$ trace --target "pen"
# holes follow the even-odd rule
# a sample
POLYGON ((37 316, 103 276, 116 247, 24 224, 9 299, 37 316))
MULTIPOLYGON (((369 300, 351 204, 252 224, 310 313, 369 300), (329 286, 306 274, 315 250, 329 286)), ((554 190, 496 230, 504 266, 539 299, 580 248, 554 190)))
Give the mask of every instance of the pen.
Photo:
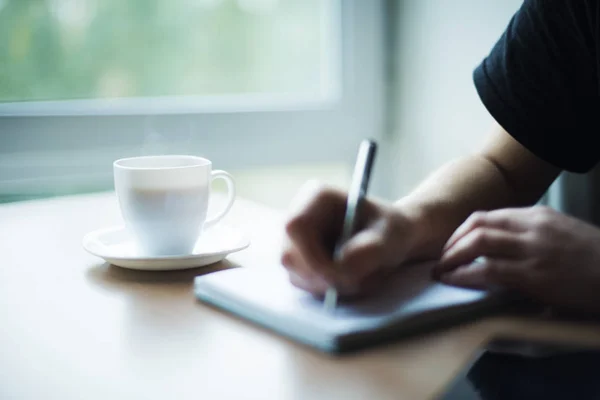
MULTIPOLYGON (((341 234, 336 244, 333 255, 333 261, 337 264, 340 260, 342 248, 354 233, 357 216, 362 202, 366 195, 377 148, 376 142, 370 139, 366 139, 361 142, 354 168, 346 203, 346 207, 342 230, 341 234)), ((324 307, 327 312, 332 312, 336 309, 338 295, 337 290, 333 287, 329 287, 326 292, 324 302, 324 307)))

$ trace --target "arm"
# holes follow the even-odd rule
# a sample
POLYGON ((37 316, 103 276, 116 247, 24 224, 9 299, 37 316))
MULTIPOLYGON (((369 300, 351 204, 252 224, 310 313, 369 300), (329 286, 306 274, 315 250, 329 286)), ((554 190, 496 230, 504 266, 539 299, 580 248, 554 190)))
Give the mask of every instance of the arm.
POLYGON ((372 199, 364 203, 363 218, 359 231, 345 244, 341 262, 343 269, 338 269, 331 258, 331 245, 339 235, 345 204, 345 193, 326 187, 306 187, 299 195, 286 224, 287 237, 281 261, 289 271, 292 284, 316 294, 324 293, 330 283, 346 294, 375 290, 385 274, 404 262, 438 258, 445 243, 457 227, 474 211, 535 203, 561 171, 536 157, 498 126, 488 142, 478 154, 462 158, 439 169, 407 196, 394 203, 378 202, 372 199))
MULTIPOLYGON (((303 193, 301 204, 291 214, 286 225, 287 236, 282 261, 295 285, 315 293, 323 293, 329 284, 348 294, 377 289, 377 281, 385 280, 385 275, 403 262, 439 258, 445 270, 465 265, 482 256, 489 260, 501 253, 509 258, 495 260, 499 264, 485 270, 486 274, 514 261, 515 253, 527 250, 527 255, 519 254, 522 266, 546 264, 548 253, 560 260, 565 258, 557 253, 572 236, 563 230, 577 231, 581 229, 543 208, 507 208, 534 204, 563 169, 574 172, 586 172, 599 162, 598 151, 593 141, 599 129, 597 80, 595 44, 589 40, 598 21, 590 3, 543 0, 526 0, 508 24, 507 28, 490 53, 474 72, 474 82, 481 100, 498 124, 486 145, 476 154, 459 159, 439 169, 408 195, 394 203, 365 201, 359 232, 345 244, 340 263, 344 266, 343 271, 330 259, 332 244, 339 233, 345 205, 345 193, 326 188, 303 193), (552 230, 545 223, 556 220, 555 228, 564 229, 552 236, 557 240, 539 241, 552 230), (467 218, 475 211, 499 209, 467 218), (503 225, 519 226, 508 233, 503 225)), ((591 243, 599 234, 576 240, 571 248, 578 249, 578 243, 591 243)), ((588 257, 596 262, 600 257, 592 251, 588 257)))
POLYGON ((459 159, 444 166, 429 177, 410 194, 396 202, 395 206, 411 221, 413 236, 412 244, 408 252, 408 259, 429 259, 438 257, 445 242, 456 228, 473 212, 479 210, 488 210, 506 207, 532 205, 538 200, 560 173, 559 169, 535 156, 513 138, 500 126, 496 125, 490 138, 479 153, 459 159))

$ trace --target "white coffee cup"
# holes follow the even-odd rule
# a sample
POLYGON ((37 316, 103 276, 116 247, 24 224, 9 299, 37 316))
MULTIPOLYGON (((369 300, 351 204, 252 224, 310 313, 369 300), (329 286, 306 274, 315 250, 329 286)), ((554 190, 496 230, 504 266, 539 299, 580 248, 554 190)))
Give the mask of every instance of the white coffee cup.
POLYGON ((113 166, 115 188, 126 227, 133 235, 142 254, 152 256, 184 255, 192 252, 198 239, 204 230, 214 225, 228 213, 235 200, 235 184, 231 175, 224 171, 212 169, 212 162, 206 158, 184 155, 163 155, 126 158, 115 161, 113 166), (211 182, 218 178, 225 179, 228 189, 228 197, 222 210, 207 219, 211 182))

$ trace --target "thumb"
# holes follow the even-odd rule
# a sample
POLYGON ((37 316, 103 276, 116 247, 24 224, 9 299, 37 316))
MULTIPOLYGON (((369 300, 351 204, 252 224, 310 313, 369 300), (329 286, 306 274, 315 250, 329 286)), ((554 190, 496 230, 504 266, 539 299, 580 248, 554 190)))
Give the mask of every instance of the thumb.
POLYGON ((347 270, 354 278, 359 279, 363 278, 369 275, 377 269, 381 263, 384 240, 380 233, 370 229, 362 231, 351 237, 345 245, 341 249, 340 258, 339 262, 342 266, 343 270, 347 270))

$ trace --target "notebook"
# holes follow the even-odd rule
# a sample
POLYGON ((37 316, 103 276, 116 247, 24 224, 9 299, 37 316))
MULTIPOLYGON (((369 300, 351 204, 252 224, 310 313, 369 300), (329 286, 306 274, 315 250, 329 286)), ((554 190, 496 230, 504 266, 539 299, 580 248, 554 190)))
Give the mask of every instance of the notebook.
POLYGON ((431 280, 429 265, 415 264, 404 268, 393 276, 377 294, 357 300, 341 301, 333 314, 324 310, 323 301, 291 285, 283 268, 279 266, 253 268, 241 267, 195 277, 194 289, 197 299, 245 319, 300 343, 328 353, 339 353, 360 349, 415 333, 433 329, 468 318, 473 318, 483 312, 488 312, 507 302, 507 296, 501 292, 489 292, 452 287, 431 280))

